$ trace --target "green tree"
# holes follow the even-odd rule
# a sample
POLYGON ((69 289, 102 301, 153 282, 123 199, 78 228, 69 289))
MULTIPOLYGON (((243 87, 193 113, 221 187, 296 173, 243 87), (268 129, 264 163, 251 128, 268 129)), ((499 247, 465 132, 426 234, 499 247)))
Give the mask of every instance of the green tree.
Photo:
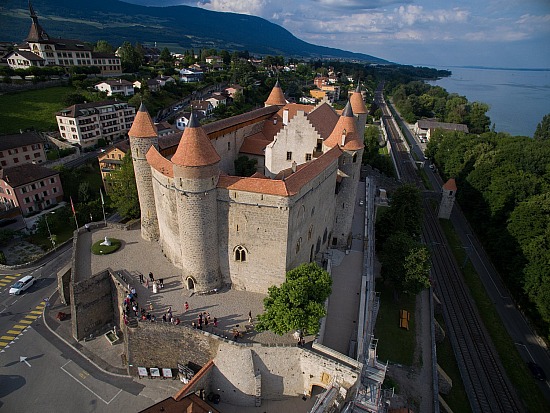
POLYGON ((550 113, 544 116, 542 120, 537 126, 534 134, 533 137, 536 140, 550 140, 550 113))
POLYGON ((256 172, 256 168, 257 160, 248 158, 245 154, 237 158, 234 162, 235 168, 235 173, 237 176, 250 177, 256 172))
POLYGON ((71 93, 67 94, 63 100, 63 104, 68 107, 77 104, 83 103, 86 101, 86 97, 80 93, 74 92, 75 93, 71 93))
POLYGON ((114 48, 108 41, 104 40, 98 40, 95 46, 94 45, 94 50, 95 52, 104 53, 112 53, 114 52, 114 48))
POLYGON ((121 60, 123 71, 128 72, 133 72, 137 71, 144 61, 143 49, 137 42, 135 47, 129 42, 127 41, 122 44, 123 45, 119 48, 118 53, 121 60))
POLYGON ((140 208, 132 159, 130 154, 126 154, 123 160, 121 167, 112 173, 111 174, 108 179, 111 185, 110 194, 109 193, 113 205, 121 216, 132 219, 140 217, 140 208))
POLYGON ((173 59, 169 49, 166 46, 161 52, 159 58, 161 61, 166 62, 172 62, 173 59))
POLYGON ((286 280, 280 287, 274 286, 269 288, 268 295, 264 300, 264 313, 258 316, 259 322, 256 327, 259 331, 269 330, 281 335, 294 330, 299 330, 306 335, 319 333, 320 321, 326 314, 325 302, 331 293, 332 280, 329 274, 315 263, 306 263, 286 273, 286 280))

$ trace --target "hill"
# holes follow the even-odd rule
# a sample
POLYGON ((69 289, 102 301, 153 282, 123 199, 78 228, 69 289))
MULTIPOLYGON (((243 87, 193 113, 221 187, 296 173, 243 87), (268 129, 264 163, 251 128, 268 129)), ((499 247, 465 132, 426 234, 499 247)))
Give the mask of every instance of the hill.
MULTIPOLYGON (((364 54, 310 44, 297 38, 284 28, 259 17, 230 13, 215 12, 190 6, 148 7, 112 0, 96 0, 92 1, 76 0, 68 2, 64 0, 33 0, 33 6, 37 13, 42 26, 50 36, 77 39, 94 42, 102 38, 117 46, 125 41, 145 43, 157 42, 169 46, 175 52, 175 45, 182 49, 191 49, 210 48, 230 50, 247 50, 253 54, 268 55, 283 55, 289 57, 356 60, 380 64, 390 63, 385 60, 364 54)), ((27 2, 23 0, 4 0, 0 7, 0 26, 4 27, 1 40, 19 42, 27 36, 31 21, 27 7, 27 2)))

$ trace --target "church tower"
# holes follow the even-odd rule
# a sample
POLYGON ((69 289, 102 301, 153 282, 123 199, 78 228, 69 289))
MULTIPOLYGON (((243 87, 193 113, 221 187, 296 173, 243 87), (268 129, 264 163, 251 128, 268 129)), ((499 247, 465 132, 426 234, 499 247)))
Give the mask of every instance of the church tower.
POLYGON ((333 238, 330 242, 332 246, 341 247, 346 247, 351 244, 351 227, 354 211, 357 190, 364 147, 363 138, 358 136, 356 122, 350 101, 348 101, 337 123, 329 137, 323 143, 324 152, 337 145, 341 148, 343 152, 339 159, 338 174, 340 179, 337 185, 337 196, 335 210, 335 218, 333 238))
POLYGON ((32 20, 31 29, 30 27, 29 33, 26 39, 27 42, 36 42, 38 43, 49 40, 49 36, 41 26, 38 21, 38 17, 30 1, 28 3, 30 16, 32 20))
POLYGON ((363 100, 359 83, 357 87, 352 94, 350 98, 351 107, 357 119, 357 131, 358 137, 364 140, 364 133, 366 125, 368 111, 363 100))
POLYGON ((198 291, 207 291, 221 287, 222 280, 219 265, 218 235, 217 186, 219 175, 219 163, 221 159, 193 112, 188 125, 184 131, 176 152, 172 158, 174 177, 174 185, 179 225, 182 263, 182 277, 186 288, 198 291))
POLYGON ((277 106, 282 107, 286 105, 287 103, 283 92, 278 80, 277 80, 268 98, 264 103, 265 107, 272 106, 277 106))
POLYGON ((454 178, 451 178, 443 185, 442 190, 442 196, 440 205, 438 213, 438 218, 445 219, 449 219, 454 205, 457 188, 456 183, 454 178))
POLYGON ((159 229, 152 182, 152 175, 151 168, 146 158, 147 151, 153 146, 158 150, 158 134, 152 120, 143 103, 142 103, 136 115, 131 128, 128 133, 130 140, 130 145, 141 212, 141 234, 143 238, 149 241, 158 240, 159 236, 159 229))

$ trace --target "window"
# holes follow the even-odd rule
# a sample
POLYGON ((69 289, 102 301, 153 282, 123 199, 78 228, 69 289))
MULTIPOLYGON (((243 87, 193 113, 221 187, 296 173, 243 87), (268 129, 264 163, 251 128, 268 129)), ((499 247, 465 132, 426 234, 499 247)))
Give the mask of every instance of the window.
POLYGON ((25 197, 24 202, 26 203, 30 203, 30 198, 29 197, 25 197))
POLYGON ((35 158, 39 158, 40 157, 40 153, 35 153, 34 156, 35 158))
POLYGON ((229 142, 227 143, 228 151, 231 150, 231 142, 229 142))
POLYGON ((286 160, 292 160, 292 152, 287 152, 286 156, 286 160))
POLYGON ((2 166, 6 166, 7 164, 7 162, 3 160, 0 162, 0 163, 2 166))
POLYGON ((23 152, 27 152, 28 150, 27 146, 23 146, 22 150, 23 148, 23 152))
POLYGON ((31 184, 32 191, 33 190, 37 189, 36 188, 36 184, 35 183, 31 184))
POLYGON ((27 191, 26 187, 22 187, 20 190, 21 193, 23 194, 27 192, 27 191))
POLYGON ((40 187, 44 187, 45 185, 44 181, 40 181, 40 187))
POLYGON ((306 162, 309 161, 311 161, 312 157, 312 154, 311 153, 307 153, 306 155, 305 153, 305 158, 306 162))
POLYGON ((313 225, 311 225, 308 232, 308 239, 309 241, 312 237, 313 229, 313 225))
POLYGON ((57 193, 57 188, 55 187, 51 189, 53 190, 52 191, 54 194, 57 193))
POLYGON ((234 253, 235 261, 241 262, 245 262, 247 258, 247 253, 244 247, 243 247, 239 245, 235 248, 234 253))
POLYGON ((55 178, 50 178, 50 180, 49 180, 51 184, 55 183, 55 178))
POLYGON ((355 163, 356 163, 357 159, 357 153, 354 153, 352 158, 352 162, 355 163))
POLYGON ((14 157, 16 158, 13 158, 13 162, 15 163, 19 163, 19 161, 18 157, 14 157))
POLYGON ((302 241, 302 237, 301 239, 300 237, 296 245, 296 254, 298 254, 300 250, 302 241))
POLYGON ((30 155, 25 155, 25 160, 30 160, 30 155))
POLYGON ((42 193, 45 198, 48 194, 48 192, 47 191, 43 191, 43 193, 42 193))

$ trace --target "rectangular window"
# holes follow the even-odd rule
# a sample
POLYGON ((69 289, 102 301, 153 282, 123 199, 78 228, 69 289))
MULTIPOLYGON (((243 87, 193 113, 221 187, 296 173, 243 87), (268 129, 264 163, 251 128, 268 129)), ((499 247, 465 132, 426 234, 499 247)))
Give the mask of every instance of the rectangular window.
POLYGON ((42 193, 45 198, 48 194, 48 192, 47 191, 43 191, 43 193, 42 193))
POLYGON ((29 206, 31 207, 28 207, 28 213, 30 213, 34 211, 34 207, 33 206, 29 206))
POLYGON ((25 203, 29 203, 30 202, 30 198, 28 197, 27 196, 24 200, 25 203))
POLYGON ((307 161, 311 161, 312 158, 312 154, 308 153, 305 156, 306 163, 307 161))
POLYGON ((0 163, 2 166, 6 166, 7 164, 7 162, 3 160, 0 162, 0 163))
POLYGON ((31 184, 32 191, 33 190, 37 189, 36 188, 36 184, 35 183, 31 184))
POLYGON ((231 148, 231 142, 229 142, 227 143, 228 149, 229 151, 231 148))
POLYGON ((53 194, 57 193, 57 188, 55 187, 53 188, 52 189, 52 193, 55 193, 53 194))
POLYGON ((292 152, 287 152, 286 156, 286 160, 292 160, 292 152))
POLYGON ((15 163, 19 163, 19 159, 16 157, 14 158, 13 159, 14 164, 15 163))
POLYGON ((26 187, 22 187, 20 190, 21 193, 23 194, 27 192, 27 191, 26 187))
POLYGON ((55 183, 55 178, 50 178, 50 180, 49 180, 51 184, 55 183))
POLYGON ((28 160, 30 160, 30 155, 25 155, 25 159, 28 160))
POLYGON ((44 181, 40 181, 40 187, 44 187, 45 185, 44 181))
POLYGON ((28 150, 27 146, 23 146, 22 150, 23 148, 23 152, 27 152, 28 150))
POLYGON ((4 156, 4 155, 3 151, 0 151, 0 158, 3 158, 4 156))

